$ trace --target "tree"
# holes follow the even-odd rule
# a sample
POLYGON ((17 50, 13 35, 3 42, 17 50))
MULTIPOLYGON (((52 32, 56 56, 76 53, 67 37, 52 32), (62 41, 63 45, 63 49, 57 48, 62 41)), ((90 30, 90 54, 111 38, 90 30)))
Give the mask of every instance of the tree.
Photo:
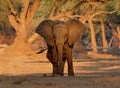
MULTIPOLYGON (((73 5, 73 7, 69 6, 72 4, 68 4, 70 5, 66 7, 67 8, 61 9, 61 5, 62 7, 64 2, 64 6, 67 2, 66 0, 66 2, 63 0, 58 0, 55 2, 54 3, 51 8, 49 12, 49 16, 48 14, 47 19, 56 20, 58 20, 62 18, 73 18, 73 14, 76 9, 77 9, 83 4, 87 2, 87 0, 82 0, 78 1, 76 0, 76 1, 73 5), (68 7, 72 7, 68 9, 67 10, 68 7)), ((32 35, 32 37, 28 40, 31 44, 39 35, 37 35, 36 33, 32 35)))
MULTIPOLYGON (((96 16, 106 12, 98 9, 97 13, 96 11, 96 7, 98 7, 103 4, 111 0, 79 0, 71 0, 68 2, 65 0, 55 0, 47 1, 49 0, 46 0, 42 1, 42 4, 45 3, 50 3, 45 7, 48 8, 46 12, 44 14, 44 12, 39 15, 37 12, 36 15, 38 15, 34 17, 38 19, 38 17, 44 19, 48 18, 54 20, 56 20, 62 18, 78 18, 78 17, 82 19, 83 18, 85 23, 86 21, 87 20, 90 25, 90 29, 92 29, 92 33, 94 34, 94 27, 92 22, 94 17, 96 17, 96 16), (87 10, 84 10, 84 14, 82 16, 79 10, 81 6, 81 5, 85 4, 85 3, 89 4, 86 6, 88 6, 87 10), (73 4, 74 5, 68 4, 70 5, 66 4, 69 3, 72 2, 73 4), (98 3, 103 3, 99 5, 98 3), (44 16, 42 15, 45 14, 44 16), (52 2, 52 6, 51 4, 52 2), (89 17, 86 17, 87 16, 89 17)), ((18 46, 17 48, 18 48, 18 51, 20 51, 22 47, 19 47, 22 46, 27 46, 28 42, 31 42, 39 36, 35 34, 31 37, 31 38, 27 40, 26 38, 27 34, 27 31, 28 27, 32 20, 34 16, 35 12, 37 9, 38 5, 41 0, 11 0, 7 0, 9 3, 9 12, 8 17, 11 24, 15 29, 17 34, 17 36, 14 43, 11 47, 14 46, 18 46), (15 5, 14 2, 15 1, 16 3, 19 2, 19 6, 15 5), (19 43, 21 43, 21 45, 19 46, 19 43)), ((96 52, 97 51, 95 42, 92 42, 94 44, 92 44, 94 48, 92 49, 96 52)), ((94 37, 94 39, 91 40, 94 41, 95 41, 95 39, 95 35, 90 35, 94 37)), ((39 9, 43 11, 42 8, 39 8, 39 9)), ((43 8, 45 8, 44 5, 43 8)), ((28 49, 25 50, 28 51, 28 49)), ((25 51, 24 49, 23 51, 25 51)))
MULTIPOLYGON (((100 5, 107 3, 108 1, 110 1, 110 0, 80 0, 80 1, 77 1, 77 4, 72 7, 72 8, 69 8, 69 9, 68 8, 60 9, 60 10, 58 10, 59 5, 61 6, 63 6, 64 4, 68 4, 66 3, 67 1, 66 2, 64 0, 58 1, 56 3, 53 4, 52 8, 51 8, 50 13, 48 17, 49 19, 52 19, 52 20, 57 20, 61 18, 76 18, 79 17, 82 22, 85 23, 87 19, 88 22, 89 23, 89 26, 91 30, 90 31, 91 31, 91 43, 92 43, 93 50, 94 52, 97 52, 97 44, 96 45, 95 32, 94 31, 95 30, 93 25, 93 22, 92 22, 94 17, 96 17, 96 16, 106 12, 106 11, 104 11, 104 9, 103 9, 99 11, 99 8, 98 11, 96 12, 96 8, 98 8, 100 5), (81 7, 81 5, 83 5, 83 4, 88 3, 86 4, 88 7, 85 12, 83 13, 83 15, 82 14, 76 14, 75 11, 81 7), (62 3, 62 5, 60 3, 62 3), (64 4, 63 4, 64 1, 64 4), (59 3, 59 5, 58 4, 59 3), (88 4, 88 5, 87 4, 88 4)), ((38 35, 35 34, 31 38, 30 40, 32 42, 35 38, 37 38, 38 35)))
POLYGON ((117 26, 116 30, 113 29, 112 31, 114 39, 116 46, 114 46, 120 48, 120 25, 117 25, 117 26))
POLYGON ((32 1, 28 0, 21 0, 17 1, 21 4, 19 7, 17 7, 18 10, 16 11, 13 6, 12 3, 15 1, 9 0, 8 0, 9 6, 9 11, 8 18, 12 26, 16 31, 16 37, 13 44, 9 47, 5 49, 6 54, 7 52, 11 54, 15 54, 16 52, 16 55, 19 51, 19 54, 30 54, 32 51, 29 46, 29 44, 27 40, 27 29, 33 18, 36 10, 37 10, 37 8, 41 0, 36 0, 32 1))
POLYGON ((113 10, 117 4, 118 8, 118 10, 114 13, 113 14, 109 14, 107 20, 108 18, 107 23, 109 28, 111 29, 112 33, 112 37, 109 44, 111 46, 112 45, 114 47, 120 48, 120 41, 119 43, 120 39, 120 32, 119 34, 120 26, 120 4, 119 0, 116 0, 116 2, 112 3, 109 8, 109 10, 113 10))
POLYGON ((103 50, 105 53, 107 50, 108 46, 106 38, 105 30, 104 21, 102 20, 100 20, 101 26, 102 38, 103 50))
POLYGON ((112 11, 108 11, 106 8, 109 6, 107 5, 111 5, 109 4, 113 2, 111 0, 110 2, 106 2, 102 3, 96 2, 88 3, 88 7, 85 11, 80 17, 80 19, 85 20, 82 22, 88 21, 88 22, 90 29, 91 40, 93 52, 98 52, 97 47, 96 39, 94 25, 93 26, 93 21, 96 20, 97 16, 101 15, 102 14, 111 14, 117 11, 119 7, 117 6, 119 5, 114 5, 116 6, 112 11))

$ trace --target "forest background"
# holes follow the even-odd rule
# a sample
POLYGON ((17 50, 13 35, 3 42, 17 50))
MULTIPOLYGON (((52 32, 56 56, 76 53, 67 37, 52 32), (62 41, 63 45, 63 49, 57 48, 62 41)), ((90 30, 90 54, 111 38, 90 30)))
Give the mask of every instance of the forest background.
POLYGON ((46 19, 57 20, 61 20, 65 21, 67 19, 74 18, 80 20, 86 26, 87 30, 85 34, 82 39, 83 43, 86 48, 86 49, 91 50, 94 52, 98 52, 98 49, 100 49, 104 52, 106 52, 110 47, 115 48, 120 48, 120 0, 0 0, 0 44, 4 44, 11 45, 11 49, 9 47, 9 52, 11 50, 14 51, 24 51, 29 51, 27 46, 30 45, 35 52, 38 49, 45 46, 44 40, 39 36, 35 33, 35 30, 37 26, 38 26, 40 22, 46 19), (14 47, 16 48, 13 50, 13 46, 14 47), (21 47, 25 46, 25 48, 21 47))

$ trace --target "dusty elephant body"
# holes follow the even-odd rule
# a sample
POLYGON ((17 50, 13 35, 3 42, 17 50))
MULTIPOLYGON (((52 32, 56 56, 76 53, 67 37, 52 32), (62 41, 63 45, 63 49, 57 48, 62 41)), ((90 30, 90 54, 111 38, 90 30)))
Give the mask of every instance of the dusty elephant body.
POLYGON ((44 38, 47 44, 48 49, 47 53, 46 57, 47 55, 48 60, 52 63, 53 67, 53 75, 56 74, 58 74, 58 66, 57 61, 58 63, 57 58, 57 53, 54 39, 53 34, 53 27, 55 24, 55 22, 51 20, 45 20, 41 22, 38 26, 36 30, 36 34, 37 33, 42 37, 44 38))
MULTIPOLYGON (((76 40, 80 38, 85 33, 86 29, 84 25, 80 22, 74 19, 72 19, 65 22, 57 22, 57 23, 52 21, 50 21, 54 23, 53 24, 50 28, 49 26, 51 25, 47 25, 47 26, 42 28, 42 27, 39 26, 43 23, 41 23, 36 30, 37 33, 39 34, 45 39, 48 46, 47 59, 48 57, 49 61, 53 64, 53 75, 55 74, 64 75, 64 65, 66 60, 67 60, 68 66, 68 75, 70 76, 74 76, 73 64, 72 57, 72 52, 73 46, 76 40), (47 40, 48 36, 50 39, 51 40, 47 40), (48 30, 47 28, 48 26, 48 30), (40 29, 41 28, 43 29, 40 29)), ((41 25, 44 26, 46 25, 41 25)))

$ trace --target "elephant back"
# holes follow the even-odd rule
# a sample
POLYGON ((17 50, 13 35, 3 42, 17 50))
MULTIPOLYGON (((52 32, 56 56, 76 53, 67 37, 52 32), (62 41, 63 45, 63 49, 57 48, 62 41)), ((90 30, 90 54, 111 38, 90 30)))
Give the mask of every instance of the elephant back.
POLYGON ((53 30, 53 24, 54 26, 55 22, 51 20, 45 20, 41 22, 36 29, 36 33, 37 33, 42 37, 43 37, 46 42, 49 46, 53 46, 54 44, 53 32, 52 34, 53 30))
POLYGON ((86 30, 86 27, 84 26, 85 25, 80 22, 80 21, 73 19, 69 19, 71 20, 66 21, 66 26, 67 24, 69 28, 67 29, 69 30, 68 37, 68 41, 70 46, 72 46, 75 42, 76 40, 83 36, 86 30))

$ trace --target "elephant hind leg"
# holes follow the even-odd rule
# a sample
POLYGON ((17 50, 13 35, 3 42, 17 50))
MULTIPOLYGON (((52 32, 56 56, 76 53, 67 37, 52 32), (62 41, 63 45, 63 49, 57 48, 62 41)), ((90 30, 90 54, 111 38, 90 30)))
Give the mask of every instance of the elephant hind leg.
POLYGON ((64 47, 66 55, 68 66, 68 76, 74 76, 73 64, 72 55, 72 47, 69 47, 68 43, 65 43, 64 47))

